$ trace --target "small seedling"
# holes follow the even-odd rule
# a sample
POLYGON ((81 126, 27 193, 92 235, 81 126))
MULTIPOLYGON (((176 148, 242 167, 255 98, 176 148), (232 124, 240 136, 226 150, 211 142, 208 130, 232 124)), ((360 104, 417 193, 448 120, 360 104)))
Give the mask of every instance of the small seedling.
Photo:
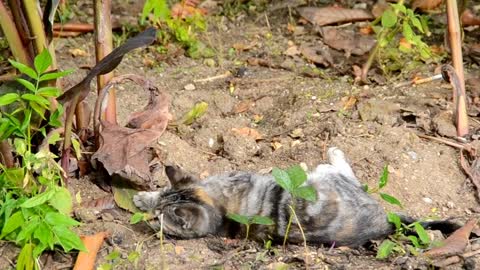
POLYGON ((247 240, 248 239, 251 225, 255 224, 260 225, 264 225, 269 226, 274 225, 274 221, 268 217, 256 215, 252 216, 246 216, 233 213, 230 213, 226 216, 230 219, 246 226, 246 233, 245 240, 247 240))
POLYGON ((370 189, 368 185, 366 183, 363 187, 364 190, 370 194, 378 193, 383 200, 393 205, 399 206, 399 207, 403 208, 402 204, 401 203, 398 199, 391 195, 384 193, 380 192, 380 190, 384 188, 387 185, 389 176, 388 167, 388 165, 385 165, 383 169, 382 174, 379 180, 377 187, 370 189))
POLYGON ((196 121, 194 120, 196 120, 205 114, 208 108, 208 103, 204 102, 200 102, 196 104, 195 104, 193 108, 183 117, 182 123, 186 125, 190 125, 196 121))
MULTIPOLYGON (((290 208, 291 211, 283 243, 283 246, 285 246, 289 233, 291 224, 294 216, 296 217, 295 210, 295 202, 297 198, 300 198, 309 201, 316 201, 317 197, 316 191, 313 187, 302 185, 307 181, 307 176, 304 170, 299 166, 297 165, 290 168, 285 171, 277 168, 273 168, 272 173, 276 182, 284 189, 291 194, 292 198, 290 208)), ((300 223, 298 225, 303 235, 303 229, 300 223)), ((304 242, 306 242, 304 235, 304 242)), ((298 224, 298 218, 297 221, 298 224)))

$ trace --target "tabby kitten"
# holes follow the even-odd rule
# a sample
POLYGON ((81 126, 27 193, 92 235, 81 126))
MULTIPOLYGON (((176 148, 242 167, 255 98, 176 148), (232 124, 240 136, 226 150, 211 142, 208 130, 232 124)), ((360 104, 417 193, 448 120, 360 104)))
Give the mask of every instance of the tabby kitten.
MULTIPOLYGON (((171 186, 163 191, 149 192, 140 192, 134 196, 134 204, 142 210, 152 212, 157 218, 151 224, 155 230, 160 228, 159 216, 163 213, 163 232, 168 235, 184 238, 195 238, 210 235, 219 235, 226 236, 232 229, 232 223, 226 216, 227 212, 248 216, 258 215, 269 217, 275 222, 274 226, 254 225, 251 235, 260 239, 272 238, 280 240, 284 237, 290 213, 288 206, 292 199, 291 195, 280 187, 271 175, 262 175, 245 172, 234 172, 210 177, 202 181, 184 172, 179 167, 167 166, 166 170, 171 186)), ((394 231, 392 225, 388 222, 382 206, 363 190, 361 185, 355 176, 342 151, 337 148, 329 148, 328 153, 329 164, 319 165, 314 171, 309 173, 306 183, 317 190, 317 199, 314 203, 297 198, 295 211, 305 232, 305 236, 308 242, 315 243, 334 244, 338 246, 360 246, 371 240, 384 238, 394 231)), ((296 243, 303 241, 300 231, 294 220, 287 240, 296 243)), ((454 230, 457 226, 447 221, 437 221, 423 224, 448 231, 454 230)), ((406 223, 414 220, 402 217, 406 223)))

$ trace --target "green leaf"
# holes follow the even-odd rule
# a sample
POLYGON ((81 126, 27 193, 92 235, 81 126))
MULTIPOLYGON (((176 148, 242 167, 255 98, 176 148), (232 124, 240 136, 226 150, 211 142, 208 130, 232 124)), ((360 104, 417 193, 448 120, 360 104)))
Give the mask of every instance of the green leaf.
POLYGON ((56 79, 62 77, 63 77, 70 74, 75 70, 72 69, 67 70, 58 72, 51 72, 45 73, 40 76, 39 81, 44 81, 56 79))
POLYGON ((38 77, 37 73, 33 69, 26 65, 19 62, 13 60, 9 60, 10 64, 20 71, 22 73, 33 79, 35 79, 38 77))
POLYGON ((140 253, 136 251, 133 251, 129 253, 127 257, 127 260, 132 263, 136 262, 140 257, 140 253))
POLYGON ((51 145, 54 144, 62 139, 60 136, 60 133, 55 131, 55 132, 52 133, 50 137, 49 137, 47 142, 51 145))
POLYGON ((135 189, 127 185, 126 183, 118 181, 114 181, 112 187, 113 191, 114 199, 117 205, 121 208, 129 211, 133 213, 139 212, 140 210, 134 205, 133 200, 133 196, 138 192, 135 189))
POLYGON ((406 40, 411 42, 412 41, 415 34, 414 33, 410 25, 407 21, 404 21, 403 26, 403 35, 406 39, 406 40))
POLYGON ((80 160, 81 158, 82 152, 81 154, 81 149, 80 144, 78 140, 74 138, 72 138, 71 141, 77 160, 80 160))
POLYGON ((296 188, 302 185, 307 179, 307 175, 301 166, 297 165, 295 165, 287 169, 287 173, 290 179, 293 188, 296 188))
POLYGON ((50 103, 48 100, 41 96, 36 95, 27 93, 28 94, 23 94, 21 97, 22 99, 30 101, 33 101, 46 108, 47 110, 50 103))
POLYGON ((46 120, 44 114, 45 116, 45 111, 46 109, 37 103, 33 101, 30 101, 29 104, 32 109, 44 120, 46 120))
POLYGON ((365 192, 369 193, 369 188, 368 184, 364 184, 362 187, 362 188, 365 192))
POLYGON ((54 226, 63 226, 67 227, 80 225, 81 223, 63 214, 56 212, 48 212, 45 216, 45 220, 49 225, 54 226))
POLYGON ((47 190, 47 191, 33 197, 29 199, 20 205, 21 207, 26 208, 31 208, 42 204, 46 202, 51 199, 54 195, 56 190, 52 189, 47 190))
POLYGON ((26 243, 21 250, 19 255, 18 256, 16 267, 16 270, 32 270, 34 269, 35 259, 32 255, 33 248, 33 244, 30 243, 26 243))
POLYGON ((421 33, 425 33, 425 32, 422 25, 421 21, 416 16, 412 18, 411 17, 411 22, 414 27, 418 29, 421 33))
POLYGON ((206 111, 208 108, 208 103, 204 102, 200 102, 200 103, 195 104, 193 108, 183 117, 183 121, 182 119, 183 124, 188 125, 192 124, 195 120, 199 118, 203 115, 204 115, 206 111))
POLYGON ((276 224, 274 222, 271 218, 264 216, 260 216, 256 215, 251 218, 251 224, 267 225, 268 226, 276 224))
POLYGON ((250 218, 247 216, 237 214, 233 213, 227 213, 226 217, 238 223, 246 225, 250 224, 250 218))
POLYGON ((382 174, 379 181, 379 186, 378 184, 379 189, 380 189, 386 186, 388 182, 389 173, 388 170, 388 165, 385 165, 383 169, 382 174))
POLYGON ((54 243, 53 234, 45 222, 40 222, 40 223, 35 230, 33 234, 33 236, 37 239, 43 244, 53 250, 54 246, 54 243))
POLYGON ((115 250, 114 250, 105 257, 106 260, 114 260, 120 258, 121 255, 119 251, 115 250))
POLYGON ((28 240, 25 242, 28 242, 31 238, 34 231, 38 226, 40 222, 39 220, 39 216, 35 215, 37 216, 33 216, 30 220, 27 220, 25 226, 24 225, 18 234, 16 240, 17 243, 22 241, 24 240, 28 240))
POLYGON ((52 63, 52 58, 48 50, 49 49, 44 48, 41 53, 36 56, 34 60, 34 65, 36 70, 38 74, 42 74, 43 72, 47 70, 47 69, 52 63))
POLYGON ((69 252, 70 250, 74 249, 87 252, 87 251, 79 236, 66 227, 64 226, 55 226, 51 229, 57 238, 59 244, 61 245, 65 252, 69 252))
POLYGON ((393 250, 396 244, 390 240, 386 239, 381 244, 378 249, 376 257, 378 259, 384 259, 389 257, 393 250))
POLYGON ((145 220, 145 216, 144 213, 140 212, 136 212, 138 213, 134 213, 131 217, 130 220, 130 224, 136 224, 144 220, 145 220))
POLYGON ((313 187, 309 186, 303 186, 295 189, 294 188, 293 195, 295 196, 304 199, 308 201, 312 201, 313 202, 317 200, 317 193, 315 189, 313 187))
POLYGON ((379 193, 382 199, 387 202, 391 204, 396 205, 403 208, 403 207, 400 201, 394 197, 390 195, 383 193, 379 193))
POLYGON ((272 174, 276 182, 285 190, 291 193, 293 191, 293 187, 291 181, 287 172, 283 170, 277 168, 273 168, 272 170, 272 174))
POLYGON ((18 100, 20 96, 16 93, 7 93, 7 94, 0 96, 0 106, 3 106, 8 105, 18 100))
POLYGON ((392 9, 388 9, 384 11, 381 18, 382 26, 386 28, 390 28, 394 27, 397 22, 397 16, 392 9))
POLYGON ((412 243, 416 248, 420 248, 421 246, 417 237, 413 235, 410 235, 406 237, 412 242, 412 243))
POLYGON ((423 227, 419 222, 415 222, 414 224, 414 228, 420 239, 423 244, 429 244, 430 242, 431 241, 429 236, 423 227))
POLYGON ((405 6, 406 5, 404 5, 400 3, 395 3, 397 4, 391 4, 391 7, 392 5, 394 9, 404 14, 406 14, 407 10, 405 6))
POLYGON ((52 97, 58 97, 60 94, 60 89, 56 87, 52 87, 48 86, 49 87, 43 87, 37 90, 37 95, 41 95, 43 97, 47 97, 45 98, 52 97))
POLYGON ((72 198, 70 192, 65 187, 61 187, 56 190, 56 191, 52 198, 49 200, 49 204, 56 209, 61 213, 65 215, 69 215, 72 211, 72 198))
POLYGON ((387 219, 390 223, 394 224, 397 231, 401 229, 401 221, 400 217, 397 214, 390 212, 388 213, 387 214, 387 219))
POLYGON ((5 223, 1 232, 0 239, 2 239, 7 235, 14 231, 18 228, 22 226, 25 222, 22 214, 21 211, 17 211, 7 219, 5 223))
POLYGON ((35 88, 34 84, 27 80, 20 78, 16 78, 16 81, 23 85, 24 87, 33 92, 37 91, 36 90, 36 86, 35 88))

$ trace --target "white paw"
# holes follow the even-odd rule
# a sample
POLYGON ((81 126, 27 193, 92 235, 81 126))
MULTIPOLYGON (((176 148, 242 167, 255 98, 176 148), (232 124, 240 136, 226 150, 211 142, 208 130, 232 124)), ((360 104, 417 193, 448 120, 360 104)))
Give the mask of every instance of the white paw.
POLYGON ((141 191, 143 192, 139 192, 133 197, 133 201, 136 206, 137 207, 141 210, 144 211, 148 211, 153 209, 157 206, 159 198, 160 192, 147 192, 141 191))
POLYGON ((330 164, 334 165, 337 164, 345 163, 347 162, 345 156, 345 154, 339 148, 335 147, 332 147, 328 149, 327 156, 330 164))

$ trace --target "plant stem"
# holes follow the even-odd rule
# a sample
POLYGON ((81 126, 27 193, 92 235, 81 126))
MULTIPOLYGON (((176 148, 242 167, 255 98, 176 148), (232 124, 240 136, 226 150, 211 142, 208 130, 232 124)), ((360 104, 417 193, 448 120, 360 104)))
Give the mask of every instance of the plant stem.
POLYGON ((35 51, 37 55, 45 48, 47 48, 47 40, 43 28, 43 24, 39 15, 37 8, 37 1, 27 0, 23 0, 23 5, 29 26, 31 35, 33 36, 35 47, 35 51))
MULTIPOLYGON (((111 0, 95 0, 94 8, 95 40, 95 45, 96 59, 97 63, 113 50, 112 26, 111 19, 111 0)), ((112 88, 109 93, 108 100, 108 104, 105 111, 104 119, 109 122, 116 123, 116 107, 115 92, 112 88)), ((99 92, 110 80, 113 76, 113 72, 96 77, 97 79, 97 88, 99 92)))
POLYGON ((297 215, 296 214, 294 208, 290 205, 289 205, 291 212, 295 218, 300 231, 303 239, 303 243, 305 251, 305 263, 307 270, 308 268, 308 249, 306 241, 306 238, 302 227, 297 215))
POLYGON ((246 233, 245 240, 248 240, 250 228, 251 224, 246 224, 246 233))
POLYGON ((32 60, 29 55, 28 51, 22 42, 21 38, 13 20, 3 3, 3 1, 0 1, 0 24, 3 32, 11 50, 13 55, 17 61, 32 67, 32 60))
POLYGON ((7 140, 2 140, 4 141, 0 141, 0 164, 2 164, 6 166, 4 167, 10 168, 14 167, 14 157, 13 157, 11 145, 9 144, 7 140))

